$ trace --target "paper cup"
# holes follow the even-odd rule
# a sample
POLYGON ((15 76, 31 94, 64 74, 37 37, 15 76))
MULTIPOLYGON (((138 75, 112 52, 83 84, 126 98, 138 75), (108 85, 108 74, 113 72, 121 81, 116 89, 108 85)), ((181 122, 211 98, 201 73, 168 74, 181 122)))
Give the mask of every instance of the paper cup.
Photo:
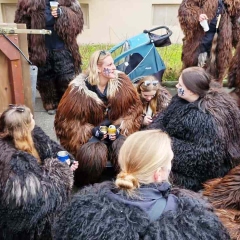
POLYGON ((50 1, 51 10, 54 10, 58 8, 59 3, 55 1, 50 1))
POLYGON ((209 26, 207 20, 205 19, 206 20, 202 20, 200 23, 200 25, 204 28, 202 29, 206 32, 209 31, 209 26))

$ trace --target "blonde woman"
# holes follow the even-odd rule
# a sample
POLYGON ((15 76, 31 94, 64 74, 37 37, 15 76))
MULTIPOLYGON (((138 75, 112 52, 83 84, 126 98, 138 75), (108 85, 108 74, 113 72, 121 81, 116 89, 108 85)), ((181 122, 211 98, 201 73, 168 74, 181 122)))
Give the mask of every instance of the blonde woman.
POLYGON ((51 224, 56 214, 62 206, 69 199, 73 182, 73 175, 68 165, 59 161, 56 157, 57 152, 64 149, 58 144, 50 139, 39 127, 35 126, 35 122, 29 108, 23 105, 10 105, 8 109, 1 114, 0 119, 0 213, 1 217, 0 222, 0 239, 4 240, 11 239, 51 239, 51 224))
POLYGON ((120 240, 151 239, 161 239, 166 240, 181 239, 226 240, 230 239, 228 234, 219 221, 217 217, 205 202, 197 194, 187 190, 176 189, 172 190, 168 181, 168 176, 171 169, 171 161, 173 157, 173 153, 171 147, 171 141, 167 134, 157 130, 148 130, 135 133, 128 137, 120 150, 119 157, 119 163, 121 170, 115 182, 105 182, 101 184, 97 184, 83 189, 74 196, 69 206, 64 209, 54 228, 55 235, 55 239, 80 239, 116 239, 120 240))
POLYGON ((137 90, 141 99, 143 106, 143 111, 142 126, 143 128, 147 126, 151 123, 154 116, 158 113, 159 113, 167 107, 171 100, 171 95, 165 88, 161 86, 158 80, 153 76, 145 76, 138 82, 137 86, 137 90))
POLYGON ((56 134, 63 146, 76 157, 79 163, 79 167, 75 174, 75 183, 80 186, 90 183, 94 183, 98 181, 108 161, 112 161, 114 166, 117 161, 117 154, 125 137, 140 129, 142 110, 142 104, 136 90, 128 77, 124 73, 117 71, 112 57, 110 53, 105 51, 96 51, 91 56, 88 69, 86 74, 81 74, 72 81, 60 102, 55 119, 55 126, 56 134), (116 134, 107 134, 106 128, 113 124, 116 128, 116 134))

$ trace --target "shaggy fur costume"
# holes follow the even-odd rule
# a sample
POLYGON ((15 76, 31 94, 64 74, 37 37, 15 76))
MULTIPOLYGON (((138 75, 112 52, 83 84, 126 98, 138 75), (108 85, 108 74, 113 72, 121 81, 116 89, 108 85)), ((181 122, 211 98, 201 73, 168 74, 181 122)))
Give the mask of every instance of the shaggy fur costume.
POLYGON ((237 102, 239 107, 240 107, 240 66, 239 68, 240 60, 240 44, 238 44, 238 45, 233 58, 230 65, 228 75, 228 87, 231 88, 235 88, 234 90, 230 92, 230 95, 235 98, 237 102))
MULTIPOLYGON (((75 70, 78 74, 80 69, 81 59, 78 47, 76 40, 77 35, 82 32, 83 28, 83 14, 78 1, 76 0, 58 0, 62 13, 59 17, 55 19, 54 29, 55 29, 57 33, 63 40, 65 44, 72 54, 74 60, 75 70)), ((15 23, 26 23, 28 29, 45 29, 45 12, 46 0, 19 0, 18 2, 17 9, 15 15, 15 23)), ((40 66, 44 65, 46 61, 47 54, 45 44, 45 35, 28 34, 28 39, 29 53, 30 59, 35 65, 40 66)))
POLYGON ((163 111, 169 104, 171 100, 172 96, 166 88, 162 87, 160 87, 160 88, 157 92, 157 107, 156 112, 159 113, 163 111))
MULTIPOLYGON (((179 12, 178 13, 180 25, 184 34, 182 54, 183 68, 185 68, 198 65, 198 58, 200 51, 200 47, 201 41, 204 35, 203 29, 198 20, 200 14, 205 13, 209 20, 213 19, 217 11, 218 4, 218 0, 183 0, 179 8, 179 12)), ((219 28, 217 43, 216 54, 216 66, 217 72, 210 72, 218 81, 222 82, 230 63, 232 56, 232 47, 236 47, 239 40, 240 32, 240 27, 238 21, 237 21, 240 15, 239 11, 240 7, 240 0, 223 0, 224 5, 225 9, 221 17, 219 28)))
POLYGON ((67 88, 69 83, 75 76, 81 72, 80 63, 81 65, 81 59, 78 45, 76 39, 77 35, 82 32, 83 26, 83 14, 78 1, 76 0, 59 0, 59 9, 61 9, 61 13, 56 19, 51 15, 49 1, 43 0, 19 0, 18 3, 15 15, 15 23, 26 23, 28 29, 43 29, 49 27, 50 21, 60 40, 56 40, 55 33, 53 33, 51 39, 45 41, 45 35, 28 34, 28 44, 30 60, 36 65, 38 66, 37 88, 41 96, 45 110, 52 110, 56 109, 59 102, 64 93, 67 88), (58 47, 58 41, 61 41, 61 45, 58 47), (47 46, 49 41, 51 43, 51 47, 47 46))
POLYGON ((167 109, 155 119, 148 129, 161 129, 169 134, 172 140, 174 156, 172 170, 172 180, 174 184, 196 191, 202 188, 202 183, 210 179, 223 176, 232 168, 239 164, 240 156, 240 114, 234 100, 226 93, 219 90, 212 90, 202 99, 192 103, 186 101, 177 96, 173 97, 172 101, 167 109))
POLYGON ((233 169, 226 175, 222 178, 215 179, 204 184, 205 188, 203 194, 208 197, 209 201, 211 202, 214 207, 217 214, 226 228, 227 228, 230 234, 232 240, 236 240, 240 239, 240 165, 233 169))
POLYGON ((97 126, 100 126, 103 121, 107 118, 115 126, 119 125, 123 136, 127 136, 140 128, 142 113, 142 104, 136 90, 127 76, 122 73, 118 73, 118 78, 110 80, 108 84, 107 94, 108 102, 107 107, 97 95, 96 93, 88 89, 85 82, 87 75, 81 74, 74 79, 70 84, 59 104, 55 119, 55 129, 57 137, 59 138, 62 145, 75 156, 79 163, 79 167, 75 172, 75 183, 78 185, 82 185, 89 182, 94 183, 101 174, 105 167, 108 159, 114 164, 116 161, 117 154, 123 142, 123 138, 117 138, 111 146, 113 151, 110 154, 104 143, 101 142, 87 143, 92 136, 92 129, 97 126), (81 167, 81 165, 84 169, 84 172, 81 167), (107 110, 107 116, 105 114, 107 110))
POLYGON ((76 156, 77 150, 91 138, 93 127, 98 126, 106 117, 104 114, 108 107, 108 118, 113 125, 121 125, 121 134, 127 136, 140 129, 142 110, 142 106, 141 101, 136 91, 129 78, 124 73, 119 73, 117 79, 112 79, 108 87, 108 94, 112 95, 108 97, 108 106, 105 105, 98 97, 96 93, 88 89, 85 83, 87 75, 81 74, 74 79, 70 84, 59 104, 54 124, 57 137, 60 139, 61 145, 65 147, 70 152, 76 156))
POLYGON ((178 207, 177 211, 168 211, 162 214, 159 219, 151 222, 148 216, 139 208, 134 206, 130 206, 109 197, 108 193, 115 188, 112 182, 106 182, 101 184, 97 184, 83 189, 75 195, 71 203, 63 211, 60 217, 56 222, 54 228, 55 239, 63 240, 105 239, 112 240, 116 239, 120 240, 153 239, 162 239, 166 240, 181 239, 187 240, 198 239, 207 240, 211 239, 222 240, 226 240, 230 239, 228 234, 218 219, 216 215, 212 212, 212 208, 197 195, 185 190, 174 189, 171 193, 178 197, 177 200, 178 207))
POLYGON ((64 203, 68 201, 73 182, 73 176, 72 172, 67 165, 62 163, 58 160, 50 157, 56 157, 56 152, 64 149, 56 143, 50 140, 48 136, 37 126, 33 131, 33 138, 36 149, 43 163, 42 166, 38 164, 36 159, 31 155, 23 151, 17 150, 11 140, 0 140, 0 229, 0 239, 13 240, 45 239, 44 240, 52 239, 51 232, 51 224, 56 214, 61 208, 64 203))

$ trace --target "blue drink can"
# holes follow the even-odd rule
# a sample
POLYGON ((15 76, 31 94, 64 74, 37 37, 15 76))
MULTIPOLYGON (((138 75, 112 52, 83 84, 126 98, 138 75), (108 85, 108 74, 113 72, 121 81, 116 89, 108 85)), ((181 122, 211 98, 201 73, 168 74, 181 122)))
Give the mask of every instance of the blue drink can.
POLYGON ((62 162, 67 162, 65 161, 70 162, 70 160, 69 155, 67 151, 59 151, 57 154, 57 158, 62 162))

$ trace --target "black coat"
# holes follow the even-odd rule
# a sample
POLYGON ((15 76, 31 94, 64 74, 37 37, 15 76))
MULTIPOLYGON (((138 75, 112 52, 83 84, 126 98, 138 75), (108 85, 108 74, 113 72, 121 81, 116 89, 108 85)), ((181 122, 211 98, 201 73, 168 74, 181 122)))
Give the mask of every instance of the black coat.
POLYGON ((207 240, 226 240, 230 239, 228 234, 208 204, 199 198, 198 194, 185 190, 174 189, 171 193, 177 196, 177 210, 164 212, 157 220, 151 222, 146 213, 136 206, 128 205, 113 198, 109 197, 109 193, 114 187, 113 183, 109 182, 105 182, 91 186, 83 189, 74 196, 69 206, 64 209, 60 217, 56 222, 54 228, 54 239, 59 240, 104 240, 134 240, 143 239, 148 240, 152 239, 157 240, 171 240, 175 239, 182 240, 192 240, 196 239, 207 240))
POLYGON ((35 146, 38 153, 43 163, 42 165, 38 164, 36 158, 26 152, 18 150, 14 147, 12 141, 0 139, 0 239, 12 240, 45 239, 43 240, 51 239, 51 223, 56 213, 69 198, 71 189, 73 182, 73 176, 72 172, 67 165, 54 158, 59 150, 63 150, 63 148, 55 142, 50 139, 39 127, 35 127, 32 133, 35 146))
POLYGON ((155 119, 153 123, 149 127, 149 129, 161 129, 169 134, 172 140, 172 146, 174 154, 174 158, 172 162, 172 180, 174 184, 196 191, 202 188, 202 183, 210 179, 224 176, 232 167, 232 159, 228 153, 226 144, 223 142, 218 134, 218 129, 216 124, 212 115, 199 109, 198 105, 199 101, 191 103, 177 96, 175 96, 167 109, 155 119))

